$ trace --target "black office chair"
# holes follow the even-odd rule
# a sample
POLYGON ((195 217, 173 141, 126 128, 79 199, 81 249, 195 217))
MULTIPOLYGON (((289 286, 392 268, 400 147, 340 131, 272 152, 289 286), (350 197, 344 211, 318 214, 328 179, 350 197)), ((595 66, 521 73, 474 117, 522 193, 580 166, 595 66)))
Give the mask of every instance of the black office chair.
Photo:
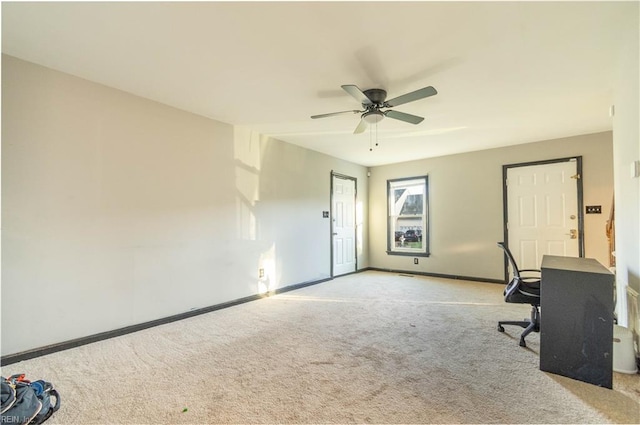
POLYGON ((519 346, 526 347, 525 337, 532 332, 540 332, 540 288, 541 274, 540 270, 534 269, 527 269, 519 270, 514 258, 509 249, 505 246, 504 242, 498 242, 498 246, 503 249, 506 256, 512 269, 513 277, 506 287, 504 293, 505 302, 512 303, 531 304, 532 308, 531 313, 531 319, 520 321, 499 321, 497 329, 500 333, 505 331, 503 325, 515 325, 525 328, 521 335, 519 346), (521 273, 525 274, 528 276, 521 275, 521 273))

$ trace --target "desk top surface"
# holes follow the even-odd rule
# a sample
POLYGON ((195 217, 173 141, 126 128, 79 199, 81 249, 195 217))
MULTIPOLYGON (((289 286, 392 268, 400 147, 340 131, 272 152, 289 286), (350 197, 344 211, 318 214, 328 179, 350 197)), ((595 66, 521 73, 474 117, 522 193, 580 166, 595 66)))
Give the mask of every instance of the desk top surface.
POLYGON ((596 260, 591 258, 582 258, 558 256, 544 255, 542 260, 541 269, 551 269, 572 271, 607 274, 612 275, 611 271, 609 270, 596 260))

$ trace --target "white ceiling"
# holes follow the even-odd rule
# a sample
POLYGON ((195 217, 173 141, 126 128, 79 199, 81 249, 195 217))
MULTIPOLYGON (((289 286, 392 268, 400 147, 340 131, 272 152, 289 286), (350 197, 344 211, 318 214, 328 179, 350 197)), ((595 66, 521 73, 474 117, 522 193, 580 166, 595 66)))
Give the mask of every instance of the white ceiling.
POLYGON ((619 24, 625 20, 633 3, 593 2, 277 2, 138 2, 2 3, 2 52, 221 121, 243 126, 278 139, 368 166, 610 130, 609 107, 612 103, 619 24), (312 120, 311 115, 362 108, 339 86, 353 83, 362 89, 385 88, 390 98, 430 85, 440 92, 435 96, 400 106, 394 109, 427 118, 416 126, 386 117, 375 131, 352 135, 360 117, 351 115, 312 120), (370 142, 377 137, 380 145, 369 152, 370 142))

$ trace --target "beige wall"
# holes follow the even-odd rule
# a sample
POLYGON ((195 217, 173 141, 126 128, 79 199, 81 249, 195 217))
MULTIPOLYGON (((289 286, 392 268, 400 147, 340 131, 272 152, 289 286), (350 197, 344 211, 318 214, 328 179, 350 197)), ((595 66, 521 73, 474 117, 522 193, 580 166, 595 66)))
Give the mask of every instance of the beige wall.
POLYGON ((372 267, 489 279, 503 279, 503 255, 495 243, 503 240, 503 165, 577 156, 583 156, 584 205, 602 205, 602 215, 585 215, 585 252, 587 257, 594 258, 608 266, 608 245, 605 233, 605 225, 611 206, 613 189, 612 133, 600 133, 421 160, 372 168, 370 182, 370 259, 372 267), (419 265, 413 265, 413 257, 395 256, 386 254, 386 183, 388 179, 425 175, 429 175, 430 226, 430 258, 420 258, 419 265))
POLYGON ((359 268, 367 267, 367 185, 366 168, 265 137, 247 130, 218 122, 3 55, 2 76, 2 354, 5 355, 144 322, 259 293, 263 291, 330 277, 330 222, 321 212, 330 210, 330 176, 331 170, 358 178, 359 203, 364 207, 364 219, 360 224, 364 241, 358 256, 359 268), (258 268, 265 268, 266 279, 258 279, 258 268))
MULTIPOLYGON (((502 165, 579 155, 584 156, 584 205, 603 205, 603 214, 585 216, 586 255, 607 264, 607 245, 604 230, 613 191, 612 133, 608 132, 372 168, 368 179, 365 168, 271 139, 244 128, 234 127, 3 55, 2 81, 2 355, 136 324, 257 293, 266 286, 274 288, 326 278, 330 273, 330 220, 322 218, 322 211, 329 210, 330 170, 356 177, 363 219, 358 228, 362 235, 358 258, 359 268, 374 267, 494 279, 502 279, 502 255, 494 244, 502 238, 502 165), (413 258, 386 255, 386 179, 426 174, 430 177, 431 256, 414 267, 413 258), (29 320, 17 326, 12 322, 26 299, 33 310, 50 312, 46 320, 29 320), (258 268, 267 270, 267 280, 258 280, 258 268)), ((638 243, 628 230, 638 233, 638 216, 631 216, 640 207, 638 182, 627 178, 630 158, 638 155, 637 98, 620 91, 613 138, 616 149, 616 179, 628 179, 617 192, 635 205, 616 227, 623 244, 618 250, 628 281, 638 277, 638 243)), ((637 88, 632 69, 620 78, 621 84, 637 88)))

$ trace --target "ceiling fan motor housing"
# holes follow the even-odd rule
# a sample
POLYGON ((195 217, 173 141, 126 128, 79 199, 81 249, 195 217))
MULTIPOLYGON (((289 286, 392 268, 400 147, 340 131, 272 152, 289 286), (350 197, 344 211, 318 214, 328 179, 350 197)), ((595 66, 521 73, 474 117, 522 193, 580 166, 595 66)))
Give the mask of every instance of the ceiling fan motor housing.
MULTIPOLYGON (((387 94, 386 90, 380 89, 370 89, 363 92, 371 101, 374 104, 382 106, 386 98, 387 94)), ((363 104, 364 107, 368 104, 363 104)))
POLYGON ((385 114, 378 109, 383 107, 387 94, 386 90, 380 89, 370 89, 363 92, 372 103, 363 103, 363 106, 368 110, 362 114, 361 118, 369 124, 374 124, 380 122, 384 118, 385 114))

